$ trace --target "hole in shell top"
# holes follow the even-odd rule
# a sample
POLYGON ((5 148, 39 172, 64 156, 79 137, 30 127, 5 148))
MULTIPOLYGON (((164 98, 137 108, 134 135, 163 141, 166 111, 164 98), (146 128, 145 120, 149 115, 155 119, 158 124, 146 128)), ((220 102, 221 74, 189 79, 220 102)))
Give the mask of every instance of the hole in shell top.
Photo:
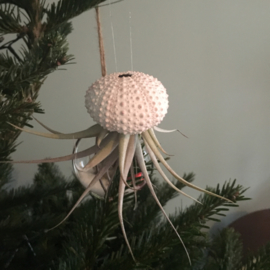
POLYGON ((85 105, 91 117, 104 128, 110 131, 114 131, 125 134, 139 134, 159 124, 162 120, 167 112, 168 106, 168 96, 162 83, 152 76, 139 72, 127 71, 129 72, 113 73, 102 77, 90 86, 86 93, 85 100, 85 105))
POLYGON ((122 74, 118 76, 119 78, 126 77, 131 77, 133 75, 129 73, 125 73, 127 74, 122 74))

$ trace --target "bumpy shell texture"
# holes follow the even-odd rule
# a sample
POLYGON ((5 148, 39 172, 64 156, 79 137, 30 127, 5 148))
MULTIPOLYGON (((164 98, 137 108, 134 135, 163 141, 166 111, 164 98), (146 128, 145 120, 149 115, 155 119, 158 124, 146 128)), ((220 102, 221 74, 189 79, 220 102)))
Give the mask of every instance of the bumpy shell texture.
POLYGON ((103 77, 90 86, 86 93, 85 100, 85 105, 91 117, 104 128, 110 131, 114 131, 125 134, 139 134, 157 125, 163 120, 168 108, 168 96, 164 87, 157 79, 149 75, 139 72, 127 71, 129 72, 114 73, 103 77))

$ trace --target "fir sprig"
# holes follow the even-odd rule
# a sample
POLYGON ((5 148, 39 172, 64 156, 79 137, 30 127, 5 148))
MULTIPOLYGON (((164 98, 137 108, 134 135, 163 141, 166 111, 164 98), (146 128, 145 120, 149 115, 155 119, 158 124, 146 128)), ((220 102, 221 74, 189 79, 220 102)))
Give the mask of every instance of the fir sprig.
POLYGON ((61 0, 56 3, 53 3, 49 9, 46 9, 47 19, 46 27, 48 31, 49 30, 53 28, 57 27, 63 23, 77 16, 83 12, 89 9, 93 8, 99 4, 105 1, 106 0, 79 0, 73 1, 65 0, 61 0))
MULTIPOLYGON (((42 111, 39 103, 36 102, 41 86, 48 75, 63 66, 71 62, 73 56, 68 54, 68 49, 67 36, 72 30, 72 26, 69 20, 74 17, 104 1, 105 0, 62 0, 48 5, 45 0, 0 0, 0 106, 1 110, 0 123, 0 156, 1 160, 6 160, 10 159, 10 155, 15 149, 16 144, 15 142, 21 132, 15 131, 7 122, 10 122, 21 127, 26 125, 30 126, 29 121, 33 112, 41 113, 42 111), (5 42, 5 34, 17 34, 12 40, 5 42), (20 44, 19 49, 15 49, 14 43, 20 44)), ((1 186, 10 179, 11 165, 1 165, 1 186)))
MULTIPOLYGON (((182 245, 175 233, 167 222, 160 213, 160 211, 154 211, 156 204, 148 192, 147 187, 144 190, 140 191, 148 199, 139 202, 145 207, 139 206, 139 215, 134 211, 134 219, 130 213, 126 218, 128 221, 126 229, 135 257, 138 258, 138 263, 134 264, 131 259, 129 253, 126 249, 121 248, 124 241, 119 233, 118 241, 111 241, 111 249, 113 250, 112 257, 107 259, 101 267, 96 269, 114 269, 115 266, 119 269, 146 269, 191 269, 182 245), (168 268, 168 264, 171 267, 175 268, 168 268), (127 218, 131 216, 131 220, 127 218)), ((228 209, 219 207, 226 203, 220 199, 213 199, 214 197, 207 195, 202 195, 200 198, 204 205, 195 204, 188 208, 182 212, 176 212, 175 215, 170 215, 170 219, 177 228, 189 252, 195 268, 199 258, 202 258, 206 248, 209 244, 207 236, 200 230, 205 226, 198 221, 198 213, 203 213, 208 220, 219 212, 221 214, 228 209), (190 219, 191 215, 194 218, 190 219)), ((239 185, 235 186, 235 180, 231 183, 225 183, 220 191, 219 185, 216 189, 210 189, 220 195, 232 198, 236 194, 240 194, 234 198, 236 202, 246 199, 243 195, 244 191, 243 187, 239 185)), ((175 196, 175 190, 167 194, 165 187, 155 182, 158 196, 159 196, 158 190, 163 190, 159 193, 165 193, 166 201, 175 196)), ((186 179, 193 180, 194 174, 185 175, 186 179)), ((132 210, 129 208, 126 212, 127 214, 132 210)), ((231 206, 236 204, 229 204, 231 206)))
POLYGON ((0 0, 0 4, 12 4, 18 6, 18 7, 28 11, 29 10, 31 9, 32 1, 26 0, 0 0))
POLYGON ((270 243, 267 244, 259 249, 255 254, 249 254, 249 255, 244 261, 244 267, 241 267, 243 268, 238 270, 266 270, 270 269, 270 255, 269 257, 270 251, 270 243))
POLYGON ((24 27, 24 26, 20 24, 21 20, 20 16, 21 16, 20 12, 21 13, 20 9, 8 4, 4 4, 0 10, 0 32, 4 34, 13 33, 20 33, 23 31, 24 27))
MULTIPOLYGON (((44 230, 57 224, 66 214, 82 193, 82 189, 77 182, 67 183, 65 179, 54 164, 41 164, 34 180, 34 186, 2 193, 0 204, 1 222, 0 222, 2 245, 7 251, 0 253, 0 262, 6 263, 17 248, 19 251, 10 263, 10 269, 24 269, 26 263, 23 259, 29 253, 27 269, 46 269, 56 270, 63 269, 67 270, 78 269, 146 269, 165 270, 169 269, 194 270, 202 270, 206 262, 209 267, 215 263, 223 261, 224 267, 232 262, 236 265, 236 260, 228 261, 227 256, 219 257, 223 255, 221 242, 216 241, 218 247, 211 246, 215 252, 209 253, 209 259, 205 258, 206 251, 210 249, 210 243, 206 233, 201 230, 204 226, 200 222, 199 214, 203 213, 207 221, 218 213, 223 215, 229 207, 236 204, 227 204, 222 200, 206 195, 201 196, 200 199, 203 205, 195 204, 183 211, 176 211, 170 218, 178 230, 187 248, 192 259, 192 266, 190 266, 182 245, 175 233, 162 215, 151 196, 147 187, 138 192, 139 204, 137 210, 133 211, 134 203, 134 197, 132 192, 125 196, 124 209, 124 215, 127 235, 138 262, 134 262, 131 257, 122 234, 119 224, 117 208, 119 172, 117 172, 105 201, 94 198, 83 201, 64 224, 46 234, 44 230), (22 239, 22 234, 27 236, 37 256, 34 256, 22 239), (5 209, 5 205, 9 205, 9 209, 5 209), (219 247, 222 252, 217 252, 219 247)), ((246 199, 243 194, 246 189, 232 181, 224 184, 222 188, 210 189, 221 195, 233 199, 237 202, 246 199)), ((177 194, 166 184, 161 184, 157 181, 152 180, 155 184, 157 193, 163 205, 177 194)), ((228 252, 238 253, 234 251, 237 246, 234 242, 236 238, 227 234, 222 243, 227 243, 228 252)), ((189 181, 194 181, 194 173, 183 176, 189 181)), ((260 261, 265 262, 264 255, 260 255, 260 261)), ((221 270, 230 268, 220 268, 221 270)))
POLYGON ((195 223, 200 227, 205 228, 210 228, 206 224, 206 222, 211 220, 216 221, 221 221, 214 216, 225 216, 224 213, 229 210, 229 207, 237 207, 236 202, 240 201, 249 200, 249 198, 247 198, 243 195, 247 188, 244 189, 242 185, 236 185, 236 180, 231 182, 229 181, 223 185, 221 189, 219 185, 215 188, 208 188, 206 189, 221 196, 231 200, 236 203, 229 203, 216 197, 207 195, 208 194, 201 195, 198 199, 203 205, 195 204, 184 210, 181 216, 179 216, 179 223, 185 227, 195 223))
POLYGON ((208 258, 208 262, 204 267, 205 269, 214 270, 229 270, 233 269, 237 270, 241 270, 242 265, 243 251, 243 245, 240 239, 240 233, 235 232, 233 228, 225 228, 214 237, 213 241, 209 250, 208 258))

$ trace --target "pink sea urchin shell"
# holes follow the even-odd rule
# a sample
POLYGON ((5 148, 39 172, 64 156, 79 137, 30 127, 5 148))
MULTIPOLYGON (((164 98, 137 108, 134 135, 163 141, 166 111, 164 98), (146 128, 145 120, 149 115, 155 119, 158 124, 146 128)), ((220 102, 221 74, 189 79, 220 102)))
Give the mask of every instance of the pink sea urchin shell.
POLYGON ((159 124, 162 120, 167 112, 168 106, 168 96, 164 87, 157 79, 149 75, 139 72, 127 71, 129 72, 113 73, 101 78, 97 81, 87 90, 85 98, 85 105, 91 117, 104 128, 110 131, 117 131, 118 133, 129 134, 139 134, 159 124))

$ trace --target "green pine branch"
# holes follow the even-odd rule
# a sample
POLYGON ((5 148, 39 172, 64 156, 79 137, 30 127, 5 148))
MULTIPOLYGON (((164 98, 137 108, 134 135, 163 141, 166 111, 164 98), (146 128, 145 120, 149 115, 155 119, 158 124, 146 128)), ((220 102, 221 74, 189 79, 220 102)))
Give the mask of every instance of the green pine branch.
POLYGON ((79 15, 83 12, 97 6, 101 3, 105 1, 106 0, 61 0, 56 3, 53 3, 50 7, 50 8, 46 10, 47 17, 47 21, 46 26, 47 31, 59 26, 60 25, 65 22, 79 15))
MULTIPOLYGON (((132 260, 128 250, 124 247, 125 243, 120 230, 118 233, 118 239, 110 242, 111 250, 111 257, 107 258, 103 265, 96 269, 114 269, 115 266, 119 269, 191 269, 188 260, 182 245, 177 236, 168 223, 163 217, 159 210, 154 216, 152 212, 156 205, 155 201, 150 199, 151 195, 148 193, 149 199, 153 203, 146 205, 144 209, 139 210, 140 214, 136 214, 136 210, 134 213, 134 220, 128 220, 126 213, 130 211, 130 207, 125 213, 126 227, 128 238, 135 256, 139 260, 137 265, 132 260), (167 268, 172 266, 176 268, 167 268), (137 225, 142 222, 141 226, 137 225), (142 215, 142 220, 139 219, 142 215), (148 221, 148 214, 150 217, 148 221)), ((223 214, 228 208, 219 208, 226 203, 220 199, 215 200, 213 196, 204 195, 199 198, 203 202, 203 205, 193 205, 183 212, 176 212, 175 215, 170 215, 170 219, 177 228, 189 252, 195 267, 203 256, 205 249, 209 244, 205 234, 201 230, 204 226, 194 217, 198 217, 198 213, 204 213, 205 217, 209 220, 217 214, 223 214), (189 216, 193 216, 192 221, 189 216)), ((246 199, 243 195, 244 189, 233 181, 233 183, 225 183, 222 189, 211 189, 222 196, 226 196, 232 198, 235 196, 235 202, 246 199)), ((147 187, 140 192, 147 192, 147 187)), ((156 183, 158 189, 162 186, 156 183)), ((227 204, 231 206, 235 206, 235 204, 227 204)), ((142 204, 146 203, 142 200, 142 204)))
POLYGON ((30 10, 31 8, 32 2, 34 1, 30 0, 32 1, 26 0, 0 0, 0 4, 12 4, 18 6, 18 7, 26 10, 30 10))
MULTIPOLYGON (((139 262, 135 263, 131 257, 119 225, 117 206, 118 202, 118 190, 119 172, 117 172, 105 200, 99 200, 94 197, 84 200, 67 221, 54 230, 45 233, 44 230, 54 226, 61 221, 81 195, 82 189, 77 182, 68 183, 54 164, 41 164, 34 180, 34 186, 2 193, 0 201, 1 217, 0 221, 1 245, 6 247, 6 252, 0 252, 0 263, 6 263, 14 251, 18 248, 18 252, 10 265, 11 269, 24 269, 24 258, 30 255, 28 269, 34 269, 38 265, 41 269, 64 270, 81 269, 147 269, 164 270, 168 269, 197 270, 205 269, 201 266, 205 260, 205 251, 210 248, 209 239, 201 229, 205 227, 198 219, 203 212, 206 221, 214 218, 216 214, 224 214, 229 207, 237 204, 228 204, 222 200, 208 195, 199 196, 204 205, 195 204, 184 211, 176 211, 170 218, 180 234, 192 259, 192 269, 189 264, 186 254, 180 241, 158 208, 146 186, 138 192, 138 207, 134 212, 134 193, 125 196, 124 207, 124 219, 128 238, 135 256, 139 262), (36 259, 22 240, 24 233, 28 238, 37 255, 36 259), (67 200, 67 190, 70 195, 67 200), (7 210, 6 205, 10 205, 7 210)), ((246 199, 243 194, 245 190, 233 181, 211 190, 221 195, 233 199, 237 202, 246 199)), ((166 184, 153 180, 157 194, 163 205, 177 193, 166 184)), ((221 261, 217 247, 213 247, 216 252, 215 260, 209 259, 206 263, 221 261)), ((184 176, 189 182, 194 180, 193 173, 184 176)), ((228 252, 233 252, 237 246, 229 244, 228 252)), ((233 240, 233 237, 226 238, 233 240)), ((178 187, 183 187, 177 183, 178 187)))
POLYGON ((225 216, 224 212, 229 211, 229 207, 239 207, 236 203, 244 200, 250 200, 243 195, 246 190, 240 185, 236 185, 236 180, 225 183, 220 190, 219 184, 216 188, 206 188, 210 191, 221 196, 229 199, 235 203, 228 203, 227 201, 218 198, 207 194, 201 195, 198 199, 203 205, 198 204, 194 204, 183 211, 182 215, 180 216, 178 221, 182 226, 187 227, 191 224, 195 224, 202 228, 210 228, 206 224, 207 221, 216 221, 216 222, 220 221, 216 216, 225 216))
POLYGON ((255 254, 250 254, 244 261, 244 266, 240 269, 238 270, 266 270, 270 269, 270 255, 269 257, 270 251, 270 242, 263 247, 258 250, 255 254))
MULTIPOLYGON (((72 26, 69 20, 87 10, 94 7, 103 1, 75 0, 65 0, 60 1, 56 4, 47 5, 45 0, 0 0, 0 108, 1 112, 0 121, 0 156, 1 160, 10 160, 10 155, 16 148, 16 140, 21 133, 6 123, 10 122, 21 127, 26 125, 31 126, 28 123, 33 112, 42 113, 40 104, 36 102, 41 86, 49 74, 69 63, 74 58, 68 52, 67 36, 72 30, 72 26), (6 42, 4 36, 9 33, 16 33, 15 38, 6 42), (16 51, 13 47, 18 41, 22 45, 16 51)), ((1 180, 0 187, 9 181, 12 169, 10 165, 1 165, 1 180)))
POLYGON ((21 12, 19 8, 16 8, 16 7, 9 4, 4 4, 0 10, 0 32, 3 34, 16 33, 20 33, 24 31, 25 29, 25 27, 24 26, 20 24, 21 20, 21 12))
MULTIPOLYGON (((10 133, 7 135, 9 136, 13 134, 15 135, 18 131, 17 129, 13 128, 8 124, 11 123, 11 122, 16 125, 21 126, 21 123, 32 119, 30 115, 35 112, 36 113, 43 113, 43 110, 42 110, 39 102, 31 102, 31 98, 29 101, 29 97, 25 96, 25 100, 21 101, 17 101, 14 99, 12 100, 10 99, 0 102, 1 105, 0 110, 0 131, 4 131, 8 129, 9 129, 10 133)), ((11 137, 4 138, 3 136, 3 139, 7 139, 7 140, 11 137)), ((32 126, 26 123, 24 124, 32 127, 32 126)), ((1 153, 5 154, 4 152, 1 153)))
POLYGON ((71 32, 71 27, 70 22, 60 27, 57 31, 53 31, 46 34, 39 43, 34 45, 31 50, 23 47, 21 53, 23 59, 21 63, 17 63, 12 57, 2 54, 1 59, 5 60, 0 65, 0 77, 1 75, 0 89, 2 89, 2 95, 9 96, 19 95, 18 99, 22 99, 21 93, 26 93, 31 91, 32 100, 35 93, 37 93, 42 82, 46 76, 61 66, 69 62, 73 57, 67 54, 68 48, 65 36, 71 32))
POLYGON ((61 221, 68 212, 69 208, 73 205, 80 195, 83 190, 78 181, 67 182, 68 179, 63 176, 56 165, 52 164, 40 164, 38 172, 35 176, 33 185, 29 187, 21 187, 17 189, 13 189, 9 191, 2 189, 0 199, 0 240, 0 269, 12 258, 14 251, 18 250, 14 259, 9 267, 11 269, 36 269, 31 267, 31 262, 40 267, 39 269, 48 269, 48 262, 51 262, 53 258, 61 254, 61 242, 63 238, 62 230, 69 227, 69 223, 67 222, 57 229, 45 233, 46 229, 51 228, 61 221), (39 261, 35 261, 35 257, 31 253, 31 259, 26 259, 29 253, 29 245, 21 238, 26 235, 38 256, 39 261), (42 268, 43 261, 46 265, 42 268), (28 260, 29 265, 25 265, 28 260))
POLYGON ((236 232, 231 228, 224 228, 219 234, 215 236, 209 250, 208 259, 208 263, 204 267, 205 269, 214 270, 226 270, 237 269, 241 270, 242 265, 243 251, 243 245, 240 239, 240 234, 236 232))
POLYGON ((232 228, 225 228, 218 234, 214 238, 209 248, 208 254, 205 260, 206 261, 201 269, 214 270, 229 270, 233 269, 240 270, 266 270, 270 269, 270 259, 269 255, 270 251, 270 243, 269 243, 262 247, 255 253, 250 253, 247 257, 243 258, 243 244, 239 234, 232 228))
POLYGON ((16 65, 18 64, 15 58, 14 60, 14 57, 11 57, 8 53, 4 53, 0 54, 0 72, 2 73, 3 71, 7 71, 12 68, 12 66, 16 65))
POLYGON ((55 176, 49 179, 57 179, 57 182, 50 184, 42 185, 40 188, 38 183, 36 183, 30 187, 23 186, 16 189, 12 189, 8 191, 6 190, 1 190, 0 194, 0 207, 1 217, 11 210, 10 209, 19 205, 28 204, 26 205, 30 206, 34 204, 42 197, 45 201, 47 197, 53 196, 57 196, 58 193, 67 191, 68 190, 72 190, 79 185, 78 184, 77 181, 68 182, 62 180, 55 176))

